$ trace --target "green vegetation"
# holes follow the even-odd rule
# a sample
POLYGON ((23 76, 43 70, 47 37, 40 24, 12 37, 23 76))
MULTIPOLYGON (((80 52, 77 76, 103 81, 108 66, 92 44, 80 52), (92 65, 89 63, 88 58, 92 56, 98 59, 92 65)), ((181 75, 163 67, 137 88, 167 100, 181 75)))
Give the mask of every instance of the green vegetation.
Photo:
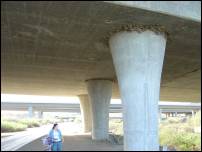
POLYGON ((200 151, 201 149, 201 133, 199 133, 195 132, 195 128, 198 127, 198 128, 201 127, 201 112, 199 112, 193 117, 191 117, 186 120, 188 121, 182 122, 180 118, 170 118, 160 124, 160 133, 159 131, 160 137, 160 144, 162 145, 166 145, 169 147, 174 147, 177 149, 175 150, 190 151, 200 151))
POLYGON ((190 118, 188 122, 190 126, 191 125, 195 127, 200 126, 201 126, 201 111, 200 111, 198 112, 197 112, 195 116, 190 118))
POLYGON ((117 144, 123 144, 123 124, 122 120, 110 120, 109 123, 109 128, 110 132, 114 133, 113 134, 114 139, 117 144))
POLYGON ((62 119, 49 118, 43 119, 39 119, 34 118, 30 119, 24 119, 17 121, 23 124, 29 125, 28 126, 28 128, 37 127, 42 126, 40 125, 52 124, 56 122, 58 123, 63 121, 62 120, 62 119))
POLYGON ((123 121, 121 120, 110 120, 109 123, 110 132, 112 132, 116 134, 117 135, 123 135, 123 121))
POLYGON ((36 119, 22 119, 18 121, 19 123, 24 124, 28 126, 28 128, 39 127, 40 125, 40 121, 36 119))
POLYGON ((160 144, 162 145, 166 145, 169 147, 175 147, 177 151, 178 150, 188 151, 193 150, 200 150, 201 144, 201 134, 195 133, 194 134, 193 129, 186 124, 174 124, 170 125, 161 125, 160 128, 160 133, 159 131, 160 139, 160 144))
POLYGON ((61 119, 50 118, 47 118, 43 119, 38 119, 38 121, 39 121, 41 125, 52 124, 56 122, 59 122, 57 123, 64 121, 61 119))
MULTIPOLYGON (((187 119, 176 117, 170 117, 167 119, 161 122, 159 128, 160 145, 166 145, 170 149, 174 148, 179 151, 201 151, 201 132, 197 132, 194 130, 198 127, 200 131, 201 123, 201 112, 199 112, 193 117, 187 118, 187 119)), ((121 144, 123 144, 123 124, 122 120, 110 120, 109 124, 110 132, 114 133, 114 138, 116 139, 116 143, 121 144)))
POLYGON ((73 122, 77 123, 81 123, 81 118, 79 117, 77 117, 73 119, 73 122))
POLYGON ((23 131, 27 129, 28 128, 38 127, 42 125, 50 124, 50 123, 52 124, 56 122, 62 122, 62 119, 55 119, 49 118, 43 119, 39 119, 31 118, 33 119, 28 118, 24 119, 14 119, 6 118, 2 118, 1 121, 1 130, 2 134, 4 132, 10 132, 23 131))
POLYGON ((27 125, 15 122, 8 121, 5 121, 1 122, 1 132, 11 132, 22 131, 26 129, 27 127, 27 125))

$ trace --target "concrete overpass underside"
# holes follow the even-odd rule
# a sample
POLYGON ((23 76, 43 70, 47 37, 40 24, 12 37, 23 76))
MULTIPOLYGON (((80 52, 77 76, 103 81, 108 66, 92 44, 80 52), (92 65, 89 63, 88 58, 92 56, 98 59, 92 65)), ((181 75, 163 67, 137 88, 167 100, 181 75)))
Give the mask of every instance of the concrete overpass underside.
MULTIPOLYGON (((123 105, 124 137, 124 150, 159 150, 158 131, 158 104, 160 95, 160 100, 189 101, 200 102, 201 60, 201 2, 183 2, 179 1, 171 2, 144 2, 81 2, 2 2, 1 11, 1 58, 2 62, 1 67, 2 93, 28 94, 43 95, 78 96, 80 100, 82 119, 84 123, 84 131, 91 131, 93 140, 103 140, 108 139, 109 107, 111 98, 121 98, 123 105)), ((31 107, 28 111, 32 111, 31 107)))
POLYGON ((160 24, 165 26, 170 35, 167 41, 162 75, 161 86, 160 100, 191 101, 200 101, 201 63, 201 23, 197 21, 157 12, 142 9, 138 8, 125 6, 107 2, 17 2, 2 2, 1 11, 1 31, 2 29, 1 40, 1 88, 2 93, 45 95, 72 96, 87 93, 84 80, 96 78, 104 78, 114 80, 113 87, 113 98, 120 98, 120 95, 116 75, 109 48, 105 42, 105 37, 113 30, 123 25, 131 24, 160 24))

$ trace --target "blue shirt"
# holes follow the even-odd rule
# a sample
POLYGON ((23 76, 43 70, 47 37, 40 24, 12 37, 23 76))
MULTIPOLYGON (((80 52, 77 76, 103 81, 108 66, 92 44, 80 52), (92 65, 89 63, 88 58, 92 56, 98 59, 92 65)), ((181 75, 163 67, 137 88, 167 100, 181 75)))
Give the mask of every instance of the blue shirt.
MULTIPOLYGON (((51 131, 49 133, 49 137, 51 138, 51 142, 55 141, 54 140, 54 130, 52 128, 51 131)), ((60 140, 58 141, 62 141, 62 135, 60 130, 58 128, 57 132, 58 130, 59 138, 60 140)))

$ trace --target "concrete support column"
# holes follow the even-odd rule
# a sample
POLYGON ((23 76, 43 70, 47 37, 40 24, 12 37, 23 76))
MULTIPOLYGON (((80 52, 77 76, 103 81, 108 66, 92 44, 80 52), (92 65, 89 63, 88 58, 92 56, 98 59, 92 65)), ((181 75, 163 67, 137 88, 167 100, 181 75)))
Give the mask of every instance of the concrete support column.
POLYGON ((175 112, 175 117, 177 117, 177 112, 175 112))
POLYGON ((194 117, 195 113, 194 114, 194 110, 192 110, 192 117, 194 117))
POLYGON ((159 122, 163 121, 162 120, 162 111, 159 107, 159 122))
POLYGON ((88 80, 86 81, 88 93, 92 110, 92 139, 95 140, 104 140, 108 138, 109 119, 109 106, 112 94, 112 81, 108 80, 98 80, 92 79, 94 80, 88 80))
POLYGON ((92 128, 92 113, 90 104, 89 99, 87 94, 83 94, 85 95, 80 95, 78 96, 80 100, 80 106, 82 118, 83 128, 83 132, 91 132, 92 128))
POLYGON ((34 107, 30 106, 28 108, 28 117, 31 118, 34 116, 33 108, 34 107))
POLYGON ((119 32, 115 34, 110 38, 109 42, 112 55, 120 90, 123 107, 124 131, 124 150, 152 150, 159 151, 158 122, 158 106, 160 87, 160 82, 162 70, 164 56, 166 43, 166 39, 164 34, 156 34, 155 32, 148 30, 139 32, 133 31, 127 31, 119 32))
POLYGON ((43 117, 43 112, 42 111, 38 111, 38 118, 42 119, 43 117))

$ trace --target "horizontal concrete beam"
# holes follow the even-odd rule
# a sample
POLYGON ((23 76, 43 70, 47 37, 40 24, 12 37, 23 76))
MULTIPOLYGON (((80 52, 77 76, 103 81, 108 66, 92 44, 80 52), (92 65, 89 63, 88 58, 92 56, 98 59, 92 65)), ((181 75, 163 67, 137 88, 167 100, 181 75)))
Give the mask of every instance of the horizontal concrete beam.
MULTIPOLYGON (((26 111, 27 111, 28 107, 31 106, 33 107, 35 111, 52 112, 79 112, 80 114, 80 106, 79 104, 63 103, 23 103, 5 102, 1 102, 1 110, 26 111)), ((201 104, 199 103, 186 104, 186 103, 179 105, 173 105, 170 103, 166 105, 167 104, 163 104, 159 103, 159 109, 162 109, 163 113, 165 111, 170 111, 175 112, 182 111, 186 112, 192 110, 197 110, 201 109, 201 104)), ((117 113, 122 112, 122 104, 111 104, 109 109, 110 111, 110 113, 117 113)))
POLYGON ((138 8, 159 13, 167 14, 168 15, 172 15, 178 17, 195 21, 200 22, 201 22, 201 1, 105 1, 111 3, 125 6, 138 8))

